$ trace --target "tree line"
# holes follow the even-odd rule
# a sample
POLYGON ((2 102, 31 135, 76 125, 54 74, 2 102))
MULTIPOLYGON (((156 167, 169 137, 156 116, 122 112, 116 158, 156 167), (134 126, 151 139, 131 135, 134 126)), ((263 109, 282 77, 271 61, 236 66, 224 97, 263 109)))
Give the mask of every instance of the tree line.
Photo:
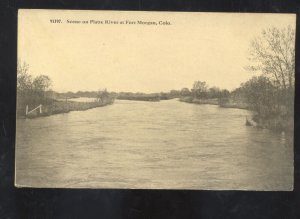
POLYGON ((195 81, 191 89, 187 88, 182 88, 180 92, 180 96, 184 97, 189 96, 196 98, 203 99, 221 98, 225 98, 229 96, 230 92, 226 89, 222 89, 218 87, 214 86, 213 87, 209 87, 205 81, 195 81))

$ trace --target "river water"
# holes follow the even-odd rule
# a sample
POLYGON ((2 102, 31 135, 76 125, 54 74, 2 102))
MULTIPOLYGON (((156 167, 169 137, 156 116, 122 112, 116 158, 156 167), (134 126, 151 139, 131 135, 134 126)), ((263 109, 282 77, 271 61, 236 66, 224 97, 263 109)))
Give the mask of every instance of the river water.
POLYGON ((238 109, 223 108, 213 105, 197 105, 180 102, 175 99, 157 102, 151 102, 116 100, 114 104, 109 106, 33 119, 17 120, 16 149, 16 184, 20 186, 43 187, 96 188, 146 188, 169 189, 201 189, 278 190, 291 190, 293 186, 293 148, 292 137, 282 133, 275 133, 268 130, 245 126, 245 117, 251 115, 250 111, 238 109))

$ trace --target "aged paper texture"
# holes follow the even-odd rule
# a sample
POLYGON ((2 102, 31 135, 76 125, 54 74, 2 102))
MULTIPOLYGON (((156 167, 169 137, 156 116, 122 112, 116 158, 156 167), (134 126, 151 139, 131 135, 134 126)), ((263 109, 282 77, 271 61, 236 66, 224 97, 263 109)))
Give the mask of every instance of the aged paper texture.
POLYGON ((210 13, 184 12, 85 11, 65 10, 31 10, 23 9, 18 11, 18 57, 17 80, 16 162, 15 183, 17 187, 74 188, 190 189, 225 190, 292 190, 294 170, 293 155, 295 67, 295 14, 210 13))

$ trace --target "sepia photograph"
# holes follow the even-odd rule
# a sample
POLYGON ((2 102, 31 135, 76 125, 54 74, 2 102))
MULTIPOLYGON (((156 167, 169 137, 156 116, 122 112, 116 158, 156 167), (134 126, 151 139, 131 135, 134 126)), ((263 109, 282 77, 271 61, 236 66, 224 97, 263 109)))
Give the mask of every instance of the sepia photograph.
POLYGON ((296 14, 177 12, 62 10, 20 9, 18 12, 16 134, 15 159, 15 186, 39 188, 96 188, 147 189, 217 190, 284 191, 292 191, 294 186, 294 116, 295 70, 295 38, 296 14))

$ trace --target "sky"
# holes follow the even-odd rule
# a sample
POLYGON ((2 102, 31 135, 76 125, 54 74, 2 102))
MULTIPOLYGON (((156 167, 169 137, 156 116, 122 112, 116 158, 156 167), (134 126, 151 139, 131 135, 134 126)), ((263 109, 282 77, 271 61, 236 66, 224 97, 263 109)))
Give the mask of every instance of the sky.
POLYGON ((251 64, 248 59, 251 39, 260 34, 263 29, 273 27, 281 28, 290 25, 295 28, 296 15, 290 14, 217 13, 181 12, 88 11, 70 10, 35 10, 23 9, 18 11, 18 59, 29 64, 29 72, 34 76, 42 74, 50 76, 52 83, 52 90, 59 92, 75 91, 95 91, 106 88, 110 91, 144 92, 148 93, 166 91, 173 89, 191 88, 195 80, 206 81, 209 86, 217 86, 221 88, 232 90, 256 74, 246 71, 245 66, 251 64), (137 24, 138 21, 147 22, 156 22, 158 25, 137 24), (100 24, 106 20, 118 22, 118 24, 100 24), (50 23, 51 19, 61 19, 61 23, 50 23), (160 21, 167 21, 171 25, 159 25, 160 21), (91 19, 99 23, 90 23, 91 19), (87 25, 81 21, 88 21, 87 25), (73 23, 78 20, 82 23, 73 23))

